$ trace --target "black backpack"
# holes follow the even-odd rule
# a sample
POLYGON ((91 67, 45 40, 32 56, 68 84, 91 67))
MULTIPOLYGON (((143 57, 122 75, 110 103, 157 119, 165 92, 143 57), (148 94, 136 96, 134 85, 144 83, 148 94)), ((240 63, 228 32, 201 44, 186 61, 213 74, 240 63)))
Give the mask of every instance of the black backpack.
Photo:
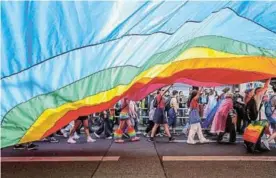
POLYGON ((157 97, 154 97, 153 105, 155 109, 156 107, 157 109, 158 104, 157 101, 157 97))
POLYGON ((258 110, 256 104, 256 102, 253 96, 248 102, 246 106, 246 115, 248 120, 253 121, 257 120, 258 116, 258 110))
POLYGON ((165 111, 169 111, 171 107, 170 103, 172 98, 170 96, 166 99, 165 106, 165 111))

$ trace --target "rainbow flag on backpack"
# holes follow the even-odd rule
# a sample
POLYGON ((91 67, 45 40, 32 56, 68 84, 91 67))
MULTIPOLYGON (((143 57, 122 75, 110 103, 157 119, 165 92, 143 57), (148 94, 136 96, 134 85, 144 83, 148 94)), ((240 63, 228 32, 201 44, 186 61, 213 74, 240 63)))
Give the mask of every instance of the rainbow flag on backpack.
POLYGON ((253 123, 249 124, 249 126, 245 129, 243 137, 244 141, 250 142, 255 144, 261 136, 262 132, 267 124, 267 121, 263 120, 261 121, 253 121, 253 123))

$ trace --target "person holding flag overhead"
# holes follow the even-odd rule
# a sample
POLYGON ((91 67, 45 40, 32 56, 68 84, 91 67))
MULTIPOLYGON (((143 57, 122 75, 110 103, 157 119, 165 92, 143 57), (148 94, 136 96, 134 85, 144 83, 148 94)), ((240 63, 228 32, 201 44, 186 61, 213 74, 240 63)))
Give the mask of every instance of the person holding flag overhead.
POLYGON ((269 78, 265 83, 264 87, 258 87, 254 90, 254 94, 251 97, 247 103, 246 108, 246 115, 249 122, 250 123, 247 128, 246 128, 243 136, 244 140, 244 145, 248 152, 252 153, 256 151, 260 151, 261 152, 269 150, 269 148, 264 143, 264 148, 261 143, 261 138, 263 135, 266 129, 268 129, 269 125, 268 121, 266 120, 261 120, 260 113, 260 109, 261 111, 263 97, 267 91, 270 82, 269 78))
POLYGON ((154 123, 155 123, 151 133, 151 137, 147 140, 150 142, 154 142, 154 137, 158 127, 161 125, 163 125, 166 133, 169 138, 169 142, 171 142, 175 140, 176 139, 172 137, 170 133, 167 119, 165 113, 165 102, 164 93, 165 93, 171 88, 169 87, 168 89, 162 88, 160 92, 156 97, 154 100, 154 107, 156 108, 154 114, 154 123))
POLYGON ((190 144, 196 144, 196 142, 194 139, 195 134, 197 134, 199 139, 200 143, 205 143, 209 142, 203 135, 201 125, 201 118, 199 112, 199 105, 198 101, 203 88, 202 88, 198 91, 199 90, 194 90, 192 91, 188 101, 188 107, 190 108, 189 119, 190 128, 187 143, 190 144))

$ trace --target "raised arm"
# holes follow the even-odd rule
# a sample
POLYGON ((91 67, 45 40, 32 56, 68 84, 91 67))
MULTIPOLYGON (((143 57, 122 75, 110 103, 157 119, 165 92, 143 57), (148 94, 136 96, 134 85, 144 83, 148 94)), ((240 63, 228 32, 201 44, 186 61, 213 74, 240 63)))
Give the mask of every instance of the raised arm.
POLYGON ((202 93, 203 89, 203 87, 201 87, 199 91, 198 91, 196 96, 195 97, 196 100, 199 98, 201 93, 202 93))
POLYGON ((271 80, 272 79, 268 79, 265 83, 264 87, 261 89, 260 90, 259 95, 264 95, 268 88, 271 80))
POLYGON ((167 93, 165 92, 169 91, 169 89, 174 85, 171 85, 165 89, 164 93, 167 93))

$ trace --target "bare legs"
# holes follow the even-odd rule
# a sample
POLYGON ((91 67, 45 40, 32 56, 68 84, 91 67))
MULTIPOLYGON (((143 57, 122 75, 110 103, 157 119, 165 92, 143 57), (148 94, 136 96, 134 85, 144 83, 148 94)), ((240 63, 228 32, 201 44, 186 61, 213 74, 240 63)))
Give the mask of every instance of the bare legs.
MULTIPOLYGON (((157 129, 160 125, 161 124, 157 124, 155 123, 151 133, 151 135, 152 139, 155 135, 157 129)), ((171 134, 170 133, 168 124, 164 124, 163 123, 165 132, 168 136, 169 137, 171 137, 171 134)))
POLYGON ((123 119, 125 120, 120 120, 120 123, 118 128, 115 132, 114 134, 115 142, 118 143, 122 143, 125 141, 122 138, 123 133, 125 128, 125 125, 127 125, 127 132, 131 139, 131 141, 138 141, 139 139, 139 137, 136 137, 136 133, 133 127, 130 119, 123 119))

